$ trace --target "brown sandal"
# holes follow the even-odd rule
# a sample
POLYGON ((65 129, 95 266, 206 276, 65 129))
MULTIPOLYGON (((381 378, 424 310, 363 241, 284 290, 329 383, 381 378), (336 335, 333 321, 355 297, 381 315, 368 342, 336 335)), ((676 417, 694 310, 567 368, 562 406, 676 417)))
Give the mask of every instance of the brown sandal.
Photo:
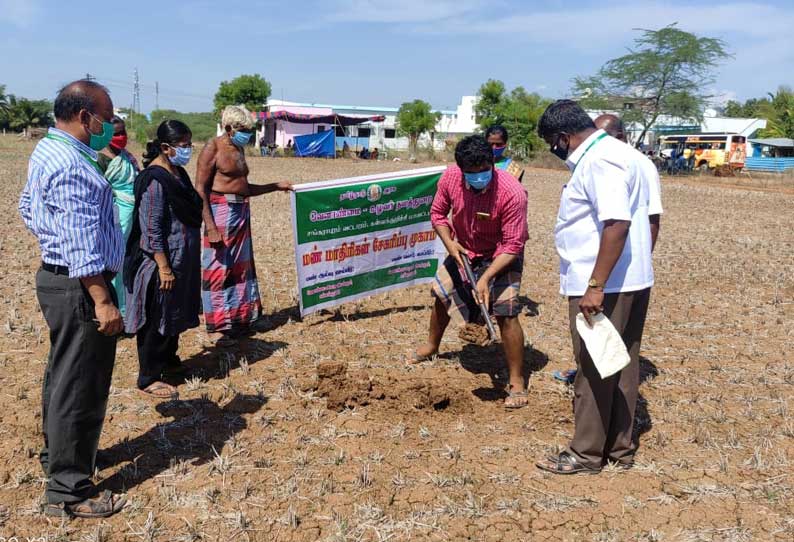
POLYGON ((535 466, 541 470, 555 474, 563 475, 586 474, 597 474, 601 472, 600 468, 597 469, 588 467, 580 462, 577 458, 567 451, 563 451, 556 456, 551 456, 547 458, 545 462, 537 462, 535 466))
POLYGON ((123 509, 126 504, 126 496, 123 494, 116 495, 107 489, 95 497, 74 503, 45 504, 42 511, 46 515, 56 517, 102 518, 109 517, 123 509))
POLYGON ((178 399, 179 394, 175 387, 161 381, 156 381, 143 389, 139 389, 140 393, 148 397, 157 399, 174 400, 178 399))

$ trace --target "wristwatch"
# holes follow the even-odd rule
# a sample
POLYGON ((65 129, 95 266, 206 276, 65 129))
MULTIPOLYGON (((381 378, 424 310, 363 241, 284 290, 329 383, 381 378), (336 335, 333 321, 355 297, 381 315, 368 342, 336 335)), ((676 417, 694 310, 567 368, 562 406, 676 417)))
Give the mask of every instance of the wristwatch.
POLYGON ((588 282, 588 287, 590 288, 603 290, 604 286, 604 284, 600 283, 594 278, 590 278, 588 282))

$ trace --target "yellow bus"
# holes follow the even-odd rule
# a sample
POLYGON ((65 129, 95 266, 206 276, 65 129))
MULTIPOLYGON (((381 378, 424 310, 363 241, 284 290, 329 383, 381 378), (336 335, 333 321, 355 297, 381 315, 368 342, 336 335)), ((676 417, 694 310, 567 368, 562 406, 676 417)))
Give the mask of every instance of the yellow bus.
POLYGON ((746 137, 736 134, 711 133, 661 136, 658 141, 659 145, 659 153, 662 157, 669 158, 674 151, 676 157, 683 156, 692 167, 704 171, 728 164, 734 169, 743 169, 746 156, 746 137))

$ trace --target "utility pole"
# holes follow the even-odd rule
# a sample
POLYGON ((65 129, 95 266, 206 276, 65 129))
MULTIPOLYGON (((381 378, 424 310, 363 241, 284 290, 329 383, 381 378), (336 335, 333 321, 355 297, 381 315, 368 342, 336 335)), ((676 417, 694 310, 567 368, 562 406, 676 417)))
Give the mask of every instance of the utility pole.
POLYGON ((90 73, 86 73, 85 78, 88 81, 92 81, 96 79, 96 78, 91 75, 90 73))
POLYGON ((140 114, 140 91, 139 76, 137 66, 134 70, 134 79, 133 102, 133 111, 140 114))
POLYGON ((159 82, 155 82, 155 109, 159 111, 159 82))

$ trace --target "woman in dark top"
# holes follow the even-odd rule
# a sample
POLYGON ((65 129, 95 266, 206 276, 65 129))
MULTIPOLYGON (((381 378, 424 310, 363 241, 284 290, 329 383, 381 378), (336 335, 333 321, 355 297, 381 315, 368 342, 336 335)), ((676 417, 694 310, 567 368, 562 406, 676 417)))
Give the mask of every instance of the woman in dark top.
POLYGON ((198 326, 201 303, 200 229, 202 218, 202 201, 185 170, 192 154, 192 135, 188 127, 180 121, 168 120, 159 125, 155 141, 148 143, 144 159, 145 169, 136 177, 134 219, 125 257, 124 278, 128 295, 125 331, 136 334, 139 363, 138 387, 145 395, 160 399, 174 399, 178 397, 177 389, 163 381, 164 376, 178 373, 182 368, 177 354, 179 335, 186 330, 198 326))

